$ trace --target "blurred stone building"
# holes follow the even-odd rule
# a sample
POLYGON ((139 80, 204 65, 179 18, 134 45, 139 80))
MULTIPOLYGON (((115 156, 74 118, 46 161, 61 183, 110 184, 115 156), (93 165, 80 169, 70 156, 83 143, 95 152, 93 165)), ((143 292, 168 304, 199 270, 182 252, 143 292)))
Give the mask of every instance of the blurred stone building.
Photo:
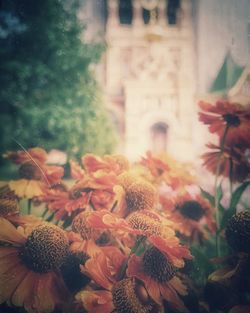
POLYGON ((92 0, 86 2, 82 13, 88 27, 87 35, 90 39, 99 34, 105 38, 107 45, 107 49, 101 65, 97 70, 97 74, 105 92, 107 105, 120 136, 120 151, 124 152, 130 159, 135 159, 144 154, 147 149, 156 152, 168 151, 179 160, 188 161, 194 160, 200 153, 201 146, 206 136, 204 129, 197 121, 197 99, 205 99, 212 101, 221 97, 227 97, 234 91, 234 95, 239 95, 242 85, 247 98, 249 87, 244 86, 249 83, 248 68, 250 52, 250 0, 237 0, 192 0, 92 0))

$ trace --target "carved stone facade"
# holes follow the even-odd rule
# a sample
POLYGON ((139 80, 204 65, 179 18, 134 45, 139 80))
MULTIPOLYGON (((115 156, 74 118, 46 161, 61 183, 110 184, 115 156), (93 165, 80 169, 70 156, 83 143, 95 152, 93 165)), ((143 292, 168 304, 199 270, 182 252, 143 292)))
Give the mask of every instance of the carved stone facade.
POLYGON ((191 14, 191 5, 190 0, 182 0, 181 5, 177 12, 176 24, 169 26, 166 16, 166 0, 157 1, 157 16, 154 21, 145 24, 142 13, 143 7, 143 1, 137 0, 132 1, 133 11, 132 23, 128 25, 121 24, 119 18, 119 0, 108 0, 108 15, 106 27, 106 38, 108 47, 106 53, 105 88, 110 109, 113 113, 119 129, 123 151, 129 158, 135 159, 142 155, 148 150, 159 152, 166 150, 175 156, 184 160, 191 160, 195 153, 194 148, 193 123, 196 118, 194 96, 195 89, 194 46, 194 41, 191 14))

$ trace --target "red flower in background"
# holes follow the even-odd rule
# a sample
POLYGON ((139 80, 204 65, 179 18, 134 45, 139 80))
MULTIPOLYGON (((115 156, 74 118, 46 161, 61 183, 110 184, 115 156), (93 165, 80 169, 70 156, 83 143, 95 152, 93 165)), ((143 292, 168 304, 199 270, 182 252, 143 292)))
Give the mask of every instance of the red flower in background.
POLYGON ((216 101, 215 105, 205 102, 201 101, 199 104, 200 108, 204 111, 199 113, 199 120, 205 124, 209 126, 209 132, 218 134, 221 139, 225 131, 226 126, 230 127, 229 128, 226 138, 226 144, 231 146, 235 145, 239 145, 249 147, 250 143, 250 110, 249 106, 245 107, 237 103, 231 103, 227 101, 221 101, 216 101))
POLYGON ((211 206, 209 202, 198 194, 196 195, 191 195, 187 192, 182 195, 179 195, 174 198, 172 198, 172 202, 168 201, 165 201, 165 197, 163 193, 160 198, 160 202, 162 206, 162 210, 166 213, 173 224, 173 228, 186 238, 188 238, 192 241, 201 240, 208 237, 208 232, 205 226, 207 226, 210 232, 214 233, 216 229, 214 217, 213 218, 214 210, 212 206, 211 206))
POLYGON ((216 174, 218 161, 220 157, 219 175, 226 177, 231 177, 232 181, 237 182, 241 182, 249 177, 250 171, 250 165, 246 155, 244 153, 241 148, 236 147, 238 146, 231 147, 225 146, 222 155, 221 152, 222 152, 220 147, 216 145, 210 143, 206 146, 211 150, 202 155, 202 159, 204 160, 203 165, 212 173, 216 174))

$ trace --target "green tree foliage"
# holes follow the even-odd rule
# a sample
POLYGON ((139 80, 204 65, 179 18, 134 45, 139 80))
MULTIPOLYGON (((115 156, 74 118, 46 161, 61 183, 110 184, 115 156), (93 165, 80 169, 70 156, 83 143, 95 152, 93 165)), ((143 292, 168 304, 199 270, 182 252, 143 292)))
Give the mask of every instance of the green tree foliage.
POLYGON ((0 18, 0 114, 1 152, 19 148, 13 138, 27 148, 35 146, 41 146, 48 150, 54 148, 64 150, 71 156, 78 157, 87 152, 91 152, 100 154, 110 152, 114 141, 113 129, 105 111, 101 98, 101 93, 90 68, 91 64, 98 61, 103 50, 103 45, 86 43, 82 42, 84 27, 77 17, 79 6, 78 0, 45 0, 41 1, 27 0, 4 0, 1 5, 0 18))

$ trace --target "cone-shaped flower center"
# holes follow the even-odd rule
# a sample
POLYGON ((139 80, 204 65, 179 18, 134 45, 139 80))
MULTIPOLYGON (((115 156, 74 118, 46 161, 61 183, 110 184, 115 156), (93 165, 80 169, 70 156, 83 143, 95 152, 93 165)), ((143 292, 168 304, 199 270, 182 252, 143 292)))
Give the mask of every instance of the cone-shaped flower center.
POLYGON ((129 166, 129 162, 123 155, 115 154, 117 155, 112 155, 112 157, 119 166, 121 170, 128 170, 129 166))
POLYGON ((0 189, 0 216, 6 216, 13 213, 18 213, 19 211, 19 205, 16 197, 13 191, 10 190, 8 186, 5 186, 0 189))
POLYGON ((94 239, 95 240, 100 236, 101 232, 91 227, 88 222, 87 219, 91 212, 87 211, 86 211, 79 214, 73 219, 72 226, 72 230, 77 233, 79 233, 84 240, 94 239))
POLYGON ((113 302, 115 307, 115 312, 120 313, 148 313, 159 312, 158 306, 150 299, 146 290, 142 285, 137 285, 133 279, 127 278, 129 279, 124 279, 115 284, 112 291, 113 302))
POLYGON ((135 182, 128 187, 127 190, 125 198, 126 198, 127 208, 129 212, 131 212, 139 210, 151 210, 154 206, 156 198, 156 192, 154 186, 148 182, 141 179, 135 182))
POLYGON ((142 260, 143 264, 143 268, 146 274, 148 275, 158 282, 161 283, 167 282, 173 278, 175 274, 175 269, 173 265, 159 250, 154 247, 150 248, 145 253, 142 260))
POLYGON ((27 267, 36 272, 43 273, 59 268, 63 262, 68 252, 69 245, 68 240, 64 231, 55 225, 51 225, 46 223, 41 225, 37 226, 28 237, 26 242, 24 246, 20 249, 20 257, 27 267))
POLYGON ((202 218, 204 214, 204 210, 200 204, 200 203, 196 201, 191 200, 183 203, 182 205, 178 206, 177 207, 177 208, 181 214, 185 217, 193 220, 198 221, 202 218))
POLYGON ((250 211, 243 211, 241 212, 236 214, 230 219, 226 228, 226 238, 228 242, 228 243, 235 251, 250 253, 250 211))
POLYGON ((139 176, 134 173, 132 173, 128 171, 124 172, 118 176, 118 183, 126 190, 127 190, 129 186, 135 182, 135 181, 139 179, 139 176))
POLYGON ((127 220, 130 226, 134 229, 141 230, 146 232, 150 235, 161 235, 161 232, 162 228, 160 223, 152 218, 153 217, 148 216, 141 211, 140 212, 136 212, 132 213, 128 216, 127 220))

